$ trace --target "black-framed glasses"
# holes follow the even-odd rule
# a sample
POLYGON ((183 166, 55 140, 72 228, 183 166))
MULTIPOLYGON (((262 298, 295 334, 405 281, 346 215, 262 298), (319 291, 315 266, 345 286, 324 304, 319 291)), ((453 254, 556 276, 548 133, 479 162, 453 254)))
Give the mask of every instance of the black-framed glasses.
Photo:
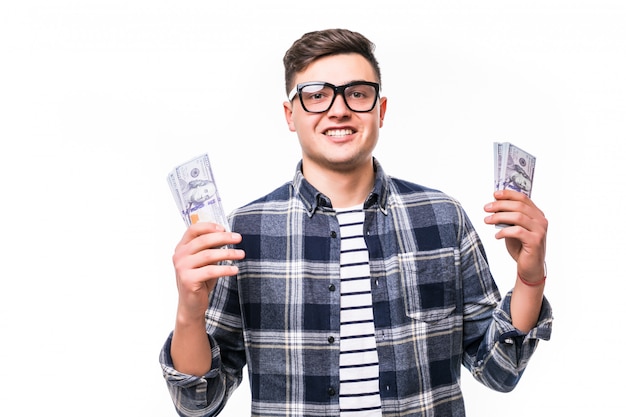
POLYGON ((338 86, 329 83, 316 81, 312 82, 299 83, 290 93, 288 97, 290 102, 298 95, 302 106, 305 111, 313 113, 322 113, 328 111, 335 101, 337 94, 341 94, 347 107, 354 112, 370 112, 375 106, 376 102, 379 97, 380 86, 378 83, 363 81, 355 81, 344 85, 338 86))

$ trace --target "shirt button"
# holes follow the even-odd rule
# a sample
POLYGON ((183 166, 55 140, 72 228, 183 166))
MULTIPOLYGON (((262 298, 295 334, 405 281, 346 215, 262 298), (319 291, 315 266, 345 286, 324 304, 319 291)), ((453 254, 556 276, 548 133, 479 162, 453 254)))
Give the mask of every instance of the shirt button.
POLYGON ((336 238, 337 237, 337 233, 335 231, 331 231, 330 235, 332 238, 336 238))
POLYGON ((329 291, 333 292, 337 289, 336 288, 334 284, 330 284, 328 287, 329 291))
POLYGON ((332 336, 329 336, 328 339, 329 344, 333 344, 335 340, 336 339, 332 336))
POLYGON ((329 396, 334 396, 335 394, 336 393, 334 388, 333 387, 329 387, 327 391, 329 396))

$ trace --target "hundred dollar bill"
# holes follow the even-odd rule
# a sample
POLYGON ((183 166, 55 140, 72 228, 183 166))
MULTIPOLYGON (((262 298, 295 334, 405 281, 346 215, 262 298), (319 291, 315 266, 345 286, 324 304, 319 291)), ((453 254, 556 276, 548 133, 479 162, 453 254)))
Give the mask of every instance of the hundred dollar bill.
POLYGON ((536 159, 533 155, 508 142, 500 144, 498 152, 496 165, 499 172, 496 182, 496 189, 511 189, 526 194, 529 198, 531 195, 536 159))
POLYGON ((497 190, 500 186, 500 175, 502 163, 502 152, 503 144, 499 142, 494 142, 494 188, 497 190))
POLYGON ((175 175, 173 171, 168 174, 167 179, 170 190, 174 199, 179 212, 181 215, 186 225, 189 226, 189 220, 185 213, 184 206, 182 201, 182 197, 179 191, 175 175))
MULTIPOLYGON (((531 196, 536 160, 534 156, 509 142, 494 142, 494 178, 496 190, 511 189, 523 193, 529 197, 531 196)), ((496 227, 506 227, 507 225, 500 224, 496 227)))
POLYGON ((178 166, 169 174, 167 179, 175 201, 183 219, 188 226, 202 221, 212 222, 221 224, 226 230, 230 229, 226 218, 207 154, 202 154, 178 166))

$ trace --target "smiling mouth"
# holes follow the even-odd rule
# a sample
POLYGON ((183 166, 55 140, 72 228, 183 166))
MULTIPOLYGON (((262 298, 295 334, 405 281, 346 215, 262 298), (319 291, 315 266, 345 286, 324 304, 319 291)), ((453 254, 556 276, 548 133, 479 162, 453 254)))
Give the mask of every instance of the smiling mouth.
POLYGON ((324 134, 327 136, 337 137, 341 137, 350 135, 354 133, 354 131, 350 129, 330 129, 332 130, 327 130, 324 134))

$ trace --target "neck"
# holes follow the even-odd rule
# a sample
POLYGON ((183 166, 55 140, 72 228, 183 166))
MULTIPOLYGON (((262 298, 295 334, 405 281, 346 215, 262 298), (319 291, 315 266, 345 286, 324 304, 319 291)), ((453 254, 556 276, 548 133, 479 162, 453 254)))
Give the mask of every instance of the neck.
POLYGON ((375 180, 375 174, 372 160, 370 163, 349 171, 341 171, 319 170, 312 168, 307 162, 303 163, 303 173, 308 182, 325 195, 331 199, 334 208, 343 208, 355 206, 363 203, 373 188, 375 180))

